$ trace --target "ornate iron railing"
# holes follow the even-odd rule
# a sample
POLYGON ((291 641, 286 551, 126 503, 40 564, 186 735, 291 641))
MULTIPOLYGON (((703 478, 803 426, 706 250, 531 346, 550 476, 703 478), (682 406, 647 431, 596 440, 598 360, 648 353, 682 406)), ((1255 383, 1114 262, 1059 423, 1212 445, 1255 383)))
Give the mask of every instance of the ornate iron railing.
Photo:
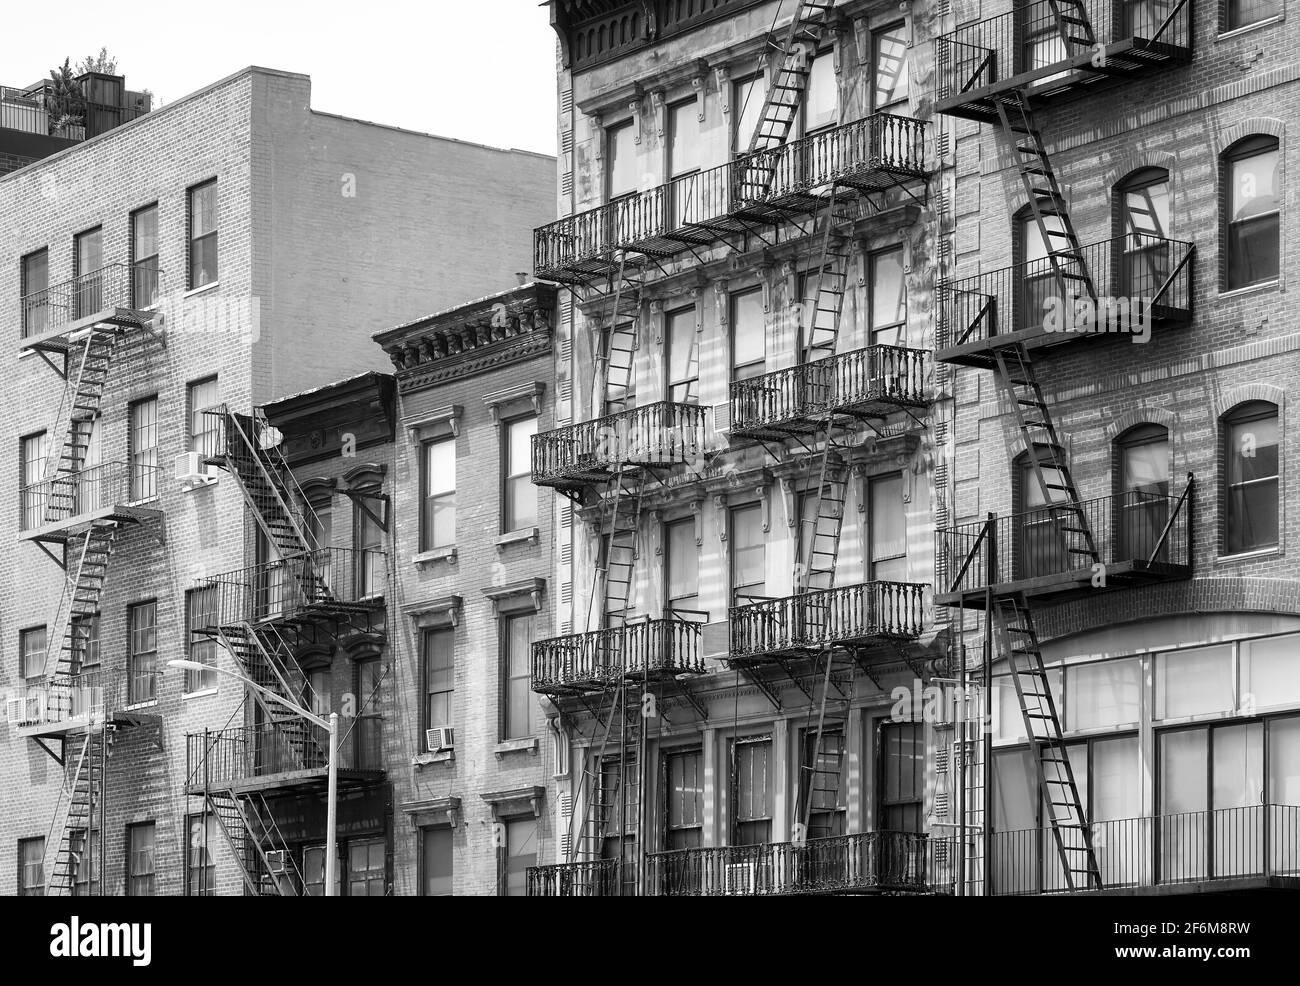
POLYGON ((615 469, 621 464, 644 465, 667 467, 696 461, 703 455, 705 410, 697 405, 671 402, 656 403, 551 430, 534 436, 532 442, 532 477, 534 483, 543 484, 586 477, 594 479, 615 469))
POLYGON ((752 603, 730 608, 730 659, 736 659, 820 648, 832 644, 844 644, 876 637, 913 638, 920 634, 923 624, 923 600, 926 586, 915 583, 873 581, 752 603))
POLYGON ((527 871, 527 896, 567 897, 576 896, 619 896, 620 890, 619 861, 615 859, 586 861, 530 867, 527 871))
POLYGON ((23 531, 33 530, 67 521, 92 513, 154 499, 157 494, 161 467, 141 463, 110 462, 86 467, 75 473, 65 473, 27 485, 21 491, 20 525, 23 531))
POLYGON ((532 689, 540 693, 560 692, 572 689, 600 688, 616 682, 626 675, 672 675, 704 672, 705 666, 700 653, 701 627, 699 623, 678 619, 650 619, 619 626, 547 639, 534 643, 532 650, 532 689))
POLYGON ((59 330, 81 319, 110 309, 139 310, 155 304, 162 288, 163 272, 153 267, 114 263, 41 290, 30 292, 21 298, 21 338, 25 340, 59 330))

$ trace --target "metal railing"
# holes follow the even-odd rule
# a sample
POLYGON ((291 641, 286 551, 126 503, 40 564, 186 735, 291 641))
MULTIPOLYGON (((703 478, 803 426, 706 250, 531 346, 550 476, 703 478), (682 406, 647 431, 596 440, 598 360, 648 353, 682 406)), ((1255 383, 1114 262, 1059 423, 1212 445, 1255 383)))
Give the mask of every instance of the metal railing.
POLYGON ((618 626, 542 640, 532 644, 532 690, 540 692, 562 691, 571 688, 593 688, 615 683, 626 675, 672 675, 703 672, 706 668, 700 654, 701 624, 681 619, 649 619, 618 626))
POLYGON ((1108 566, 1126 562, 1190 567, 1193 540, 1192 509, 1185 504, 1194 491, 1195 480, 1190 474, 1181 496, 1135 491, 1081 501, 1082 515, 1059 504, 937 530, 936 569, 939 593, 966 592, 1023 580, 1091 572, 1095 559, 1086 551, 1087 540, 1079 528, 1087 526, 1097 553, 1096 561, 1108 566))
POLYGON ((863 179, 871 172, 901 176, 925 177, 925 122, 878 112, 864 119, 788 143, 776 149, 743 155, 728 163, 692 174, 540 227, 534 233, 534 269, 539 276, 643 244, 688 231, 723 226, 728 216, 757 207, 780 204, 837 180, 863 179))
POLYGON ((923 624, 923 598, 927 586, 915 583, 874 581, 810 592, 733 607, 729 611, 731 659, 798 650, 807 650, 874 637, 913 638, 920 634, 923 624))
POLYGON ((41 681, 29 683, 17 689, 12 699, 18 706, 21 726, 56 725, 82 726, 106 722, 123 709, 156 696, 160 672, 97 668, 86 670, 74 675, 57 675, 41 681), (150 697, 141 700, 138 696, 142 693, 150 697))
POLYGON ((697 461, 703 455, 705 409, 691 403, 657 402, 595 419, 579 422, 536 435, 532 438, 532 477, 534 483, 543 484, 551 480, 572 478, 612 471, 622 464, 669 466, 697 461))
POLYGON ((123 462, 109 462, 86 467, 75 473, 66 473, 25 486, 21 492, 20 525, 24 531, 69 521, 91 513, 154 499, 157 495, 161 468, 157 466, 123 462))
POLYGON ((197 580, 197 587, 214 591, 201 621, 192 630, 212 632, 218 627, 235 623, 296 618, 308 610, 328 610, 332 606, 355 606, 386 593, 387 552, 370 549, 321 548, 298 556, 277 560, 197 580))
POLYGON ((21 339, 37 337, 63 328, 79 320, 109 309, 139 310, 157 302, 162 286, 163 272, 157 268, 119 263, 114 263, 38 291, 31 292, 21 297, 21 339))
POLYGON ((619 861, 614 858, 529 867, 526 876, 527 896, 569 897, 574 896, 618 896, 620 892, 619 861))
POLYGON ((1061 332, 1068 326, 1084 331, 1084 314, 1091 314, 1099 332, 1109 323, 1113 331, 1131 330, 1149 319, 1186 319, 1192 312, 1193 244, 1144 234, 1129 234, 1081 247, 1082 262, 1059 260, 1065 271, 1089 276, 1098 300, 1096 312, 1078 313, 1067 293, 1081 294, 1080 281, 1058 278, 1049 259, 1043 258, 956 280, 942 282, 937 286, 939 313, 936 350, 987 340, 997 335, 1030 330, 1061 332))
MULTIPOLYGON (((1013 12, 1004 13, 969 24, 936 39, 936 93, 940 101, 1002 82, 1021 74, 1060 65, 1063 69, 1072 56, 1096 54, 1095 49, 1079 45, 1068 51, 1062 40, 1048 0, 1033 0, 1013 12)), ((1172 60, 1191 56, 1193 0, 1183 0, 1171 9, 1152 0, 1084 0, 1084 7, 1097 43, 1108 46, 1132 38, 1135 46, 1172 60)), ((1043 71, 1044 78, 1054 77, 1054 73, 1043 71)))
MULTIPOLYGON (((299 771, 325 770, 328 766, 329 746, 328 731, 295 717, 282 724, 234 727, 186 734, 187 785, 218 785, 299 771)), ((340 770, 383 770, 378 754, 381 720, 379 716, 361 716, 355 720, 359 733, 337 747, 337 763, 340 770)))
POLYGON ((926 352, 897 346, 874 345, 865 348, 790 367, 748 379, 735 381, 730 385, 731 425, 733 430, 753 429, 822 416, 832 410, 845 409, 875 403, 895 403, 899 405, 916 405, 924 402, 926 352))
POLYGON ((698 848, 652 853, 647 856, 647 893, 666 896, 751 896, 879 890, 925 892, 932 890, 930 850, 927 834, 894 832, 873 832, 806 840, 802 843, 769 843, 747 846, 698 848))
MULTIPOLYGON (((1300 806, 1268 804, 1094 822, 1090 827, 1102 883, 1100 889, 1132 888, 1266 877, 1300 877, 1300 806)), ((991 862, 989 893, 996 895, 1055 893, 1070 891, 1050 829, 1042 828, 993 832, 990 847, 991 862)))

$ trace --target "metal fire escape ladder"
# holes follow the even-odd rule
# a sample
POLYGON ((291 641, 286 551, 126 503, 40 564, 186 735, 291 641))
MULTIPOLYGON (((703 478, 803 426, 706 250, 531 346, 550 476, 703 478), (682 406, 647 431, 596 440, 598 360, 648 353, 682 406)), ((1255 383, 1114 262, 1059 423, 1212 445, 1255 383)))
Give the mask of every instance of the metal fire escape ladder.
MULTIPOLYGON (((92 436, 95 420, 99 413, 119 332, 92 327, 88 333, 78 361, 76 376, 68 381, 67 387, 71 394, 69 425, 56 461, 55 449, 51 449, 44 474, 52 479, 44 519, 49 522, 75 515, 78 491, 77 475, 84 465, 92 436)), ((57 424, 50 434, 58 434, 57 424)))
POLYGON ((47 677, 72 675, 78 672, 92 631, 91 619, 98 611, 118 528, 115 522, 92 525, 82 536, 74 569, 66 574, 63 591, 49 638, 43 672, 47 677), (55 646, 59 646, 58 657, 50 668, 55 646))
POLYGON ((1096 42, 1094 32, 1082 0, 1047 0, 1053 19, 1067 55, 1072 56, 1081 52, 1092 50, 1096 42))
MULTIPOLYGON (((299 704, 306 686, 306 679, 292 658, 291 648, 270 624, 255 628, 249 623, 234 623, 217 628, 218 639, 236 661, 243 673, 256 684, 292 703, 299 704)), ((325 756, 310 722, 280 703, 268 699, 260 692, 254 689, 253 696, 265 716, 267 725, 284 741, 300 766, 323 762, 325 756)))
POLYGON ((1072 770, 1030 612, 1023 599, 1010 596, 998 598, 993 605, 998 634, 1020 705, 1035 764, 1039 784, 1057 852, 1069 890, 1100 888, 1101 880, 1090 831, 1072 770))
POLYGON ((618 881, 620 893, 630 889, 635 893, 641 886, 642 792, 644 788, 644 719, 642 713, 644 682, 635 680, 635 675, 625 675, 620 679, 611 704, 607 742, 616 727, 618 734, 618 754, 611 758, 604 743, 597 758, 592 809, 594 817, 594 841, 592 858, 604 858, 605 844, 611 838, 617 839, 618 881), (609 772, 613 766, 612 784, 609 772))
POLYGON ((298 896, 298 883, 292 880, 267 879, 273 871, 270 852, 281 852, 280 859, 291 862, 292 856, 282 839, 277 843, 278 829, 268 828, 259 815, 256 806, 246 802, 233 791, 226 789, 210 789, 204 793, 206 809, 215 819, 239 866, 242 879, 249 893, 256 896, 267 895, 268 888, 277 896, 298 896), (261 862, 261 867, 249 868, 255 859, 261 862))
POLYGON ((94 828, 94 816, 103 787, 106 732, 102 722, 90 726, 87 730, 73 774, 66 810, 63 814, 58 846, 53 865, 47 869, 46 894, 50 896, 73 895, 78 867, 82 856, 91 851, 89 835, 94 828), (77 840, 79 833, 81 853, 77 853, 77 840))
POLYGON ((621 251, 617 273, 610 276, 614 281, 607 296, 611 298, 607 331, 601 333, 597 356, 598 372, 593 379, 593 384, 598 385, 603 379, 605 391, 603 413, 610 414, 629 409, 634 377, 635 356, 639 346, 639 327, 642 289, 644 282, 643 272, 636 266, 629 268, 628 252, 621 251))

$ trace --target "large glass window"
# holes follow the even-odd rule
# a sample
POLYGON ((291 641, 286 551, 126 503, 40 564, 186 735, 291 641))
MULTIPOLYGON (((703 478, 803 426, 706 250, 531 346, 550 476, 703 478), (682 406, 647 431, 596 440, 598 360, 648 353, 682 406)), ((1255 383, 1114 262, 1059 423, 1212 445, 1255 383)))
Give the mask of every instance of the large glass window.
POLYGON ((527 868, 537 865, 537 822, 534 817, 509 819, 505 823, 505 845, 500 866, 501 878, 507 896, 527 896, 527 868))
POLYGON ((906 328, 907 310, 906 289, 903 271, 903 247, 897 246, 871 254, 869 260, 870 322, 871 340, 873 344, 899 346, 906 345, 906 328))
POLYGON ((1085 730, 1137 724, 1141 717, 1141 692, 1142 686, 1141 663, 1135 658, 1066 666, 1065 671, 1066 680, 1063 728, 1070 730, 1085 730))
POLYGON ((1160 545, 1170 513, 1170 463, 1168 430, 1158 425, 1141 425, 1129 430, 1117 439, 1118 468, 1119 558, 1148 560, 1159 546, 1155 560, 1166 561, 1169 556, 1168 544, 1160 545))
POLYGON ((425 697, 423 724, 424 729, 453 725, 454 669, 454 632, 451 628, 424 629, 421 635, 425 697))
POLYGON ((18 840, 18 896, 44 896, 44 870, 43 866, 45 843, 45 838, 22 839, 18 840))
POLYGON ((907 579, 907 548, 906 521, 903 498, 903 477, 900 472, 872 478, 868 481, 868 497, 870 509, 869 535, 870 541, 868 580, 901 582, 907 579))
POLYGON ((188 837, 186 883, 186 896, 214 896, 216 887, 215 850, 218 836, 215 816, 210 814, 190 815, 187 820, 188 837))
POLYGON ((531 481, 531 442, 537 431, 537 417, 528 417, 505 422, 505 444, 503 494, 504 513, 503 524, 505 533, 536 527, 538 521, 537 506, 537 492, 531 481))
POLYGON ((45 465, 49 450, 49 433, 41 433, 25 437, 21 441, 21 475, 20 479, 23 530, 32 530, 40 527, 44 521, 47 493, 41 485, 44 478, 45 465))
POLYGON ((633 123, 629 121, 608 129, 606 133, 606 160, 607 190, 608 201, 612 202, 634 193, 638 190, 638 177, 636 171, 636 146, 634 141, 635 135, 633 123))
POLYGON ((1278 179, 1280 157, 1278 141, 1275 137, 1257 136, 1240 141, 1225 155, 1224 170, 1228 185, 1225 196, 1228 212, 1226 218, 1226 289, 1233 289, 1276 280, 1279 273, 1281 192, 1278 179))
POLYGON ((187 668, 185 689, 188 693, 216 687, 218 645, 214 637, 207 634, 195 634, 195 630, 201 628, 213 628, 219 623, 218 600, 218 587, 214 585, 189 591, 186 596, 187 610, 187 639, 189 643, 189 660, 203 665, 210 670, 199 671, 187 668))
POLYGON ((1240 642, 1241 680, 1241 706, 1261 709, 1284 704, 1300 705, 1300 661, 1295 660, 1300 646, 1300 636, 1286 635, 1240 642))
POLYGON ((354 510, 355 523, 354 544, 356 551, 356 569, 357 587, 362 597, 382 596, 386 588, 386 575, 385 530, 380 521, 381 512, 386 509, 383 501, 376 496, 365 497, 365 504, 358 502, 354 510))
POLYGON ((423 875, 422 896, 453 896, 453 830, 447 826, 422 829, 422 871, 423 875))
POLYGON ((873 67, 872 110, 878 112, 887 112, 899 115, 909 115, 909 87, 907 53, 907 39, 905 23, 901 21, 872 33, 872 63, 873 67))
POLYGON ((449 437, 426 443, 422 447, 422 467, 421 474, 423 509, 421 521, 421 551, 449 547, 456 543, 456 471, 455 438, 449 437))
POLYGON ((1274 547, 1279 543, 1279 424, 1276 404, 1259 401, 1239 405, 1224 418, 1224 437, 1225 487, 1223 493, 1223 548, 1226 555, 1274 547))
POLYGON ((157 671, 157 601, 148 601, 128 607, 128 646, 129 702, 134 703, 153 701, 156 697, 157 671))
POLYGON ((131 267, 132 271, 131 302, 133 308, 142 309, 153 306, 158 300, 160 275, 159 265, 158 208, 156 204, 137 210, 131 214, 131 267))
POLYGON ((534 701, 530 680, 530 652, 533 639, 535 617, 532 612, 504 617, 502 624, 502 668, 502 740, 532 737, 535 727, 534 701))
POLYGON ((151 821, 127 826, 128 855, 127 862, 127 896, 154 896, 156 892, 156 836, 155 823, 151 821))
POLYGON ((770 736, 739 739, 733 741, 732 810, 732 835, 731 844, 741 846, 771 842, 774 786, 772 755, 772 742, 770 736))
POLYGON ((702 844, 704 789, 702 754, 699 749, 669 752, 665 757, 667 785, 666 849, 671 850, 695 848, 702 844))
POLYGON ((24 338, 41 335, 49 329, 48 260, 48 249, 41 249, 23 257, 21 263, 22 326, 24 338))
POLYGON ((829 49, 815 55, 808 67, 809 73, 803 106, 803 132, 806 137, 835 127, 838 122, 838 81, 835 73, 833 52, 829 49))
POLYGON ((1173 719, 1197 715, 1231 711, 1234 707, 1234 676, 1232 644, 1172 651, 1158 654, 1155 659, 1155 719, 1173 719))
POLYGON ((1248 26, 1280 15, 1283 8, 1279 0, 1226 0, 1226 5, 1221 9, 1225 11, 1224 31, 1229 31, 1248 26))
POLYGON ((925 749, 923 724, 912 722, 890 722, 881 724, 880 737, 880 784, 878 802, 879 827, 882 831, 911 832, 923 832, 924 770, 925 749))
POLYGON ((701 169, 701 147, 697 103, 694 98, 668 107, 668 171, 670 182, 671 226, 675 228, 697 221, 705 215, 705 203, 701 201, 702 183, 695 177, 701 169))
POLYGON ((129 451, 131 468, 130 485, 130 497, 133 502, 152 499, 157 495, 159 426, 158 421, 158 398, 152 397, 131 403, 129 410, 129 451))
POLYGON ((760 73, 733 82, 732 103, 732 116, 736 128, 733 138, 734 154, 739 155, 747 153, 762 116, 762 110, 766 96, 767 84, 766 77, 760 73))
POLYGON ((1151 299, 1166 280, 1171 270, 1170 244, 1166 241, 1170 227, 1170 197, 1168 171, 1153 168, 1143 170, 1129 177, 1118 190, 1121 217, 1119 234, 1123 237, 1122 249, 1121 294, 1130 298, 1151 299))
POLYGON ((731 605, 741 605, 766 597, 765 557, 766 537, 762 528, 762 508, 760 504, 754 503, 733 508, 730 512, 729 550, 731 593, 731 605))
POLYGON ((1020 579, 1069 571, 1076 564, 1082 564, 1068 550, 1071 544, 1068 531, 1072 518, 1068 512, 1050 509, 1051 505, 1065 502, 1064 478, 1059 470, 1045 464, 1047 449, 1041 446, 1035 449, 1040 469, 1036 470, 1027 451, 1016 459, 1017 494, 1020 508, 1013 534, 1015 540, 1014 577, 1020 579))
POLYGON ((664 536, 666 609, 673 612, 697 610, 698 605, 700 553, 695 537, 695 522, 692 517, 664 524, 664 536))
MULTIPOLYGON (((1044 326, 1050 299, 1064 297, 1064 288, 1058 281, 1051 260, 1047 257, 1051 251, 1061 249, 1064 241, 1053 234, 1064 231, 1060 217, 1046 214, 1043 219, 1048 232, 1047 237, 1031 210, 1023 210, 1019 215, 1016 231, 1019 260, 1024 266, 1017 301, 1018 310, 1014 328, 1020 330, 1044 326)), ((1061 265, 1068 268, 1072 263, 1061 258, 1061 265)))
POLYGON ((766 341, 765 318, 761 288, 754 288, 741 292, 733 293, 729 298, 732 353, 732 380, 742 380, 760 376, 766 372, 766 341))
POLYGON ((102 228, 98 227, 76 235, 74 242, 74 271, 77 281, 73 299, 74 317, 82 318, 103 310, 106 304, 102 241, 102 228))
POLYGON ((668 399, 673 402, 698 404, 699 349, 696 312, 693 305, 670 312, 665 316, 667 331, 668 399))
POLYGON ((214 179, 188 190, 188 289, 195 289, 218 281, 218 182, 214 179))

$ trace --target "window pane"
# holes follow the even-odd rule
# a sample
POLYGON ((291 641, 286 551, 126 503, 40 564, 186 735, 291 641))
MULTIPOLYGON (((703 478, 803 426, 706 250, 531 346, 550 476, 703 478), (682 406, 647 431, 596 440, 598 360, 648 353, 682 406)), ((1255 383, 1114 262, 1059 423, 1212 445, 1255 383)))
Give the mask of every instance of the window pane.
MULTIPOLYGON (((729 534, 733 591, 737 594, 763 595, 765 591, 765 549, 766 539, 762 529, 762 512, 759 504, 733 509, 731 516, 731 530, 729 534)), ((739 604, 747 601, 738 597, 735 602, 739 604)))
MULTIPOLYGON (((1138 736, 1132 736, 1109 740, 1094 741, 1092 748, 1092 775, 1088 780, 1093 821, 1105 821, 1140 817, 1142 813, 1141 794, 1141 756, 1138 736)), ((1087 771, 1078 771, 1076 776, 1083 776, 1087 771)))
POLYGON ((734 378, 741 379, 761 375, 765 370, 766 341, 765 336, 765 322, 761 288, 732 295, 730 312, 732 332, 734 378))
POLYGON ((638 186, 633 125, 625 124, 612 129, 608 133, 608 159, 607 163, 609 178, 608 194, 611 199, 637 191, 638 186))
POLYGON ((197 238, 216 231, 218 227, 218 203, 216 182, 210 182, 191 190, 190 197, 191 217, 190 238, 197 238))
POLYGON ((700 152, 703 145, 699 137, 698 109, 694 99, 670 107, 668 111, 669 141, 669 175, 674 177, 698 170, 700 166, 700 152))
POLYGON ((216 416, 202 413, 206 409, 218 405, 220 401, 218 380, 214 378, 208 380, 200 381, 190 385, 189 392, 191 451, 196 451, 205 457, 215 456, 218 452, 219 420, 216 416))
POLYGON ((130 405, 131 499, 136 500, 152 499, 157 493, 158 439, 157 398, 153 398, 130 405))
POLYGON ((1137 658, 1067 667, 1066 707, 1064 728, 1072 730, 1088 729, 1137 723, 1140 719, 1141 667, 1137 658))
POLYGON ((1228 20, 1227 29, 1233 29, 1251 24, 1276 16, 1280 13, 1280 8, 1276 0, 1228 0, 1228 20))
POLYGON ((1253 709, 1285 704, 1300 704, 1300 635, 1291 635, 1244 641, 1240 644, 1242 672, 1242 687, 1241 707, 1248 713, 1253 709))
POLYGON ((1124 194, 1125 233, 1165 237, 1170 227, 1169 181, 1158 181, 1127 190, 1124 194))
POLYGON ((685 599, 693 601, 698 594, 699 580, 699 549, 695 541, 695 524, 692 518, 666 525, 665 532, 667 563, 667 590, 669 602, 685 599))
POLYGON ((870 481, 869 494, 871 511, 870 524, 871 556, 873 563, 873 578, 881 577, 875 572, 874 563, 878 560, 905 557, 907 551, 906 528, 903 499, 903 480, 900 473, 891 476, 874 478, 870 481))
POLYGON ((828 50, 818 55, 811 63, 805 99, 805 132, 809 133, 823 128, 836 126, 838 120, 838 107, 837 78, 834 71, 834 54, 828 50))
POLYGON ((452 896, 452 876, 453 868, 452 845, 452 828, 433 828, 423 830, 423 850, 424 896, 452 896))
POLYGON ((698 335, 694 308, 685 308, 668 314, 667 319, 668 354, 670 390, 669 399, 678 402, 698 402, 698 335))
POLYGON ((454 688, 454 635, 452 630, 426 630, 423 635, 425 667, 424 675, 427 700, 425 719, 425 728, 453 725, 452 697, 454 688))
POLYGON ((872 343, 901 346, 906 318, 906 293, 903 272, 903 251, 901 247, 872 255, 871 261, 871 315, 872 343))
MULTIPOLYGON (((994 739, 999 740, 1023 739, 1026 735, 1023 715, 1014 684, 1006 671, 1006 664, 996 669, 993 684, 995 695, 994 706, 997 717, 995 722, 994 739)), ((1048 682, 1055 706, 1059 711, 1062 707, 1062 670, 1058 667, 1047 668, 1048 682)))
POLYGON ((1263 723, 1255 722, 1242 725, 1218 728, 1213 731, 1213 806, 1216 810, 1246 807, 1263 803, 1263 723))
POLYGON ((747 80, 740 81, 735 84, 732 103, 732 113, 736 120, 735 151, 738 155, 747 152, 760 121, 767 88, 766 78, 760 74, 747 80))
POLYGON ((1278 424, 1276 415, 1254 417, 1228 424, 1226 440, 1227 482, 1226 550, 1230 553, 1272 546, 1278 542, 1278 424))
MULTIPOLYGON (((1268 803, 1276 805, 1300 805, 1300 715, 1269 721, 1269 774, 1268 803)), ((1290 852, 1295 853, 1296 847, 1292 844, 1290 852)))
POLYGON ((1232 710, 1233 686, 1232 645, 1217 646, 1158 654, 1156 658, 1156 719, 1163 719, 1232 710))
POLYGON ((534 726, 533 717, 534 701, 530 686, 530 655, 533 632, 533 616, 529 614, 507 618, 505 629, 505 670, 506 682, 505 707, 505 739, 523 738, 532 735, 534 726))
POLYGON ((155 259, 159 252, 158 243, 158 211, 156 206, 140 210, 133 214, 132 225, 132 259, 137 262, 146 259, 155 259))
POLYGON ((532 818, 508 820, 506 826, 507 857, 506 862, 506 890, 508 896, 526 896, 526 870, 537 863, 537 841, 536 820, 532 818))
POLYGON ((1279 207, 1277 176, 1279 160, 1279 151, 1275 149, 1230 161, 1231 220, 1235 222, 1252 218, 1277 211, 1279 207))
POLYGON ((906 106, 897 107, 893 105, 908 100, 908 69, 906 55, 906 41, 905 25, 901 23, 876 33, 874 37, 875 55, 875 65, 874 108, 878 110, 889 109, 894 112, 906 113, 906 106))

